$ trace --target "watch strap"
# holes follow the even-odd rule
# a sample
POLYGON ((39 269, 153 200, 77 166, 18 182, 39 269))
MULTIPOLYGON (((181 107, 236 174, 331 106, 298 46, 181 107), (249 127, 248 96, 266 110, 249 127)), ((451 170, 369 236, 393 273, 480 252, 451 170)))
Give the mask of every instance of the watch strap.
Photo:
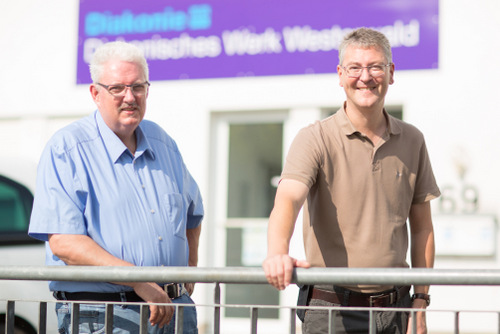
POLYGON ((430 295, 422 293, 416 293, 412 295, 412 301, 416 299, 422 299, 426 301, 428 307, 430 304, 430 295))

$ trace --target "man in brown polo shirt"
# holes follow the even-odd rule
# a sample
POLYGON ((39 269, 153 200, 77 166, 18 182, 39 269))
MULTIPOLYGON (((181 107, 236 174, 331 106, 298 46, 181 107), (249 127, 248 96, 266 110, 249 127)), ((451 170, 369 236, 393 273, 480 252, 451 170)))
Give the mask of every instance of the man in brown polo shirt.
MULTIPOLYGON (((268 238, 268 255, 263 265, 269 283, 281 290, 290 284, 293 267, 318 267, 383 268, 408 267, 406 256, 408 248, 407 219, 409 218, 411 237, 411 267, 432 268, 434 259, 434 238, 429 201, 440 195, 431 167, 423 135, 418 129, 388 115, 384 108, 384 101, 388 88, 394 81, 394 66, 389 42, 384 35, 372 29, 360 28, 348 34, 340 45, 338 71, 340 82, 346 93, 345 105, 331 117, 308 126, 300 131, 290 148, 277 192, 274 207, 269 219, 268 238), (303 205, 303 226, 306 261, 292 258, 288 254, 290 241, 298 214, 303 205)), ((425 308, 429 304, 428 286, 413 286, 413 299, 409 294, 410 287, 378 286, 313 286, 309 291, 308 306, 361 306, 425 308)), ((343 312, 335 312, 336 333, 368 333, 368 312, 343 312)), ((406 333, 409 318, 406 312, 375 312, 377 333, 406 333)), ((328 312, 319 310, 308 310, 304 317, 303 333, 328 333, 328 312)), ((426 333, 425 312, 418 312, 417 317, 418 333, 426 333)))

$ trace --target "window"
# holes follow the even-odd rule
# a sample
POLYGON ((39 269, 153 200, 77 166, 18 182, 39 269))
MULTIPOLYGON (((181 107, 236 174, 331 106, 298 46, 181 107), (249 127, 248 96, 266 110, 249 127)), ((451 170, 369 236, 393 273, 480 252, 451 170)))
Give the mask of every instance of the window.
POLYGON ((33 195, 26 187, 10 179, 0 175, 0 246, 40 243, 40 241, 30 238, 27 234, 33 202, 33 195))

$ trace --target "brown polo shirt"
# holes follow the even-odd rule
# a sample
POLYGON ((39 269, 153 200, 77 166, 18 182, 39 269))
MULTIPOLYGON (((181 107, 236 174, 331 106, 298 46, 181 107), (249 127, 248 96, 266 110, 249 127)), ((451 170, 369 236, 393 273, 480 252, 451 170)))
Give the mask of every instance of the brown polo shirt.
MULTIPOLYGON (((295 138, 290 148, 281 178, 301 181, 310 188, 303 212, 303 232, 306 257, 313 267, 369 267, 373 268, 408 267, 406 260, 408 245, 407 220, 411 204, 426 202, 440 195, 431 167, 423 135, 418 129, 385 113, 389 126, 385 135, 375 147, 370 140, 354 128, 343 108, 332 116, 302 129, 295 138)), ((358 287, 351 288, 365 292, 380 291, 388 287, 358 287)))

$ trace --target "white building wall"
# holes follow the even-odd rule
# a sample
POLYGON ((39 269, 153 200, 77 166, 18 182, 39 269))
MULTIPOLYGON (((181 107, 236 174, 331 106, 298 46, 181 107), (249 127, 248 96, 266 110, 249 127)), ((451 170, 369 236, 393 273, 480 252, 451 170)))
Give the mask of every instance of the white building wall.
MULTIPOLYGON (((500 145, 498 90, 500 43, 500 2, 496 0, 440 0, 440 25, 439 70, 397 72, 397 62, 395 84, 388 90, 387 105, 402 105, 405 120, 415 125, 424 133, 437 180, 441 187, 453 186, 454 190, 449 194, 457 200, 457 211, 462 209, 459 199, 461 183, 457 170, 458 162, 468 168, 463 181, 479 189, 479 212, 498 216, 500 212, 500 173, 500 145)), ((36 163, 46 142, 54 131, 73 120, 90 113, 94 108, 87 85, 76 86, 76 68, 78 0, 21 0, 0 2, 0 159, 19 157, 36 163)), ((210 153, 210 111, 237 111, 287 109, 298 119, 308 119, 300 112, 311 109, 318 114, 319 108, 339 106, 345 97, 335 74, 320 75, 152 82, 146 117, 159 123, 176 139, 186 163, 202 189, 208 210, 213 204, 208 196, 210 153)), ((433 296, 432 308, 498 309, 499 288, 463 288, 433 287, 431 291, 433 296)), ((436 268, 499 268, 498 249, 496 256, 477 258, 459 257, 437 258, 436 268)), ((463 320, 462 325, 466 331, 495 331, 498 321, 490 317, 484 320, 463 320)), ((435 331, 448 329, 441 319, 429 315, 429 323, 435 331)), ((292 124, 287 129, 289 143, 295 130, 292 124)), ((204 238, 201 247, 208 247, 211 241, 204 238)), ((438 200, 432 206, 435 213, 439 213, 438 200)), ((202 249, 201 266, 207 263, 202 249)), ((301 241, 294 241, 294 247, 302 247, 301 241)), ((333 69, 337 59, 332 59, 333 69)))

